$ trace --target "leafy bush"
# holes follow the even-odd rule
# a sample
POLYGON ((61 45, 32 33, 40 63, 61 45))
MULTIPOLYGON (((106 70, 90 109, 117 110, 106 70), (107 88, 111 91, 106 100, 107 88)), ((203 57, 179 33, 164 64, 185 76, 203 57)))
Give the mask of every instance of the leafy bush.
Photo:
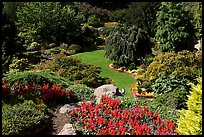
POLYGON ((175 78, 174 76, 171 75, 167 76, 161 77, 155 80, 154 83, 153 82, 151 86, 155 93, 158 94, 168 93, 174 91, 175 87, 176 88, 184 90, 188 90, 189 89, 188 82, 189 82, 188 80, 183 78, 184 79, 175 78))
POLYGON ((45 69, 49 69, 54 72, 55 72, 59 75, 64 77, 71 81, 73 81, 76 83, 84 84, 90 87, 94 87, 95 88, 100 86, 104 84, 111 83, 111 81, 107 78, 100 77, 99 75, 101 71, 99 67, 96 67, 92 65, 83 64, 81 60, 73 57, 57 57, 52 60, 48 60, 44 62, 41 62, 37 67, 36 65, 35 69, 39 69, 43 70, 45 69))
POLYGON ((197 6, 195 16, 194 14, 195 25, 196 31, 197 29, 196 35, 198 39, 202 38, 202 3, 198 3, 197 6))
POLYGON ((88 25, 95 27, 99 27, 102 26, 101 22, 99 18, 96 17, 98 16, 93 15, 89 16, 88 21, 88 23, 87 21, 88 25))
POLYGON ((128 25, 134 25, 148 32, 148 35, 152 37, 155 37, 156 29, 156 14, 158 11, 161 4, 161 2, 132 2, 128 7, 126 11, 126 15, 125 16, 127 21, 126 21, 128 25))
POLYGON ((138 58, 144 56, 149 53, 151 53, 151 44, 150 39, 146 32, 139 28, 134 27, 136 26, 128 27, 122 26, 124 27, 116 27, 106 39, 105 54, 109 59, 115 61, 122 66, 126 66, 132 63, 138 64, 138 58))
MULTIPOLYGON (((2 108, 2 134, 5 135, 29 135, 37 133, 37 130, 41 129, 47 125, 48 116, 43 112, 39 112, 39 106, 33 103, 35 102, 31 101, 25 101, 25 102, 20 104, 16 104, 12 106, 8 104, 3 103, 2 108)), ((41 106, 41 109, 43 109, 43 106, 41 106)))
POLYGON ((94 98, 94 94, 92 93, 94 93, 94 89, 93 89, 81 84, 74 84, 76 85, 72 85, 67 89, 74 91, 75 94, 74 94, 77 98, 77 100, 81 101, 90 100, 94 98))
POLYGON ((188 110, 182 109, 180 112, 180 117, 178 120, 178 130, 179 134, 184 135, 202 135, 202 77, 198 77, 200 78, 197 78, 198 84, 196 85, 192 83, 191 84, 192 88, 188 97, 187 106, 188 106, 188 110))
POLYGON ((12 72, 17 72, 27 70, 29 69, 29 66, 28 59, 23 59, 25 58, 19 59, 15 57, 14 57, 12 61, 12 64, 9 65, 9 71, 12 72))
POLYGON ((80 24, 81 24, 83 20, 83 16, 68 5, 63 6, 60 2, 28 2, 23 5, 23 7, 17 9, 17 21, 16 23, 19 29, 23 29, 22 30, 21 32, 25 34, 25 37, 28 42, 32 42, 34 41, 39 43, 43 43, 72 42, 78 41, 78 37, 81 33, 81 31, 80 24))
POLYGON ((26 49, 33 51, 38 50, 42 49, 41 48, 40 44, 36 42, 32 42, 28 48, 26 49))
POLYGON ((8 85, 12 85, 16 82, 19 82, 23 84, 24 85, 32 85, 34 83, 38 85, 44 85, 44 83, 46 83, 50 85, 51 87, 54 83, 55 84, 59 86, 63 86, 61 87, 66 88, 73 84, 73 83, 64 78, 59 76, 55 73, 47 71, 36 72, 32 71, 25 71, 21 72, 8 74, 3 74, 3 76, 2 81, 8 84, 8 85))
POLYGON ((167 2, 162 2, 162 6, 161 4, 160 10, 157 15, 157 28, 156 37, 160 44, 159 47, 160 51, 164 52, 175 51, 177 52, 183 50, 193 50, 196 43, 196 39, 194 26, 193 25, 189 16, 189 12, 184 10, 181 3, 167 2))
POLYGON ((82 47, 76 44, 71 44, 69 48, 69 50, 73 50, 77 53, 81 51, 82 49, 80 48, 82 47))
POLYGON ((186 78, 190 80, 193 80, 197 76, 199 68, 201 68, 202 64, 202 56, 189 51, 182 51, 177 53, 173 52, 162 54, 160 54, 154 58, 153 62, 147 67, 147 71, 144 74, 144 79, 148 81, 152 81, 160 77, 166 76, 168 75, 172 75, 176 77, 181 77, 186 78))
POLYGON ((111 12, 108 14, 109 18, 111 21, 120 22, 125 22, 126 21, 127 11, 126 9, 117 9, 119 10, 115 10, 111 12))

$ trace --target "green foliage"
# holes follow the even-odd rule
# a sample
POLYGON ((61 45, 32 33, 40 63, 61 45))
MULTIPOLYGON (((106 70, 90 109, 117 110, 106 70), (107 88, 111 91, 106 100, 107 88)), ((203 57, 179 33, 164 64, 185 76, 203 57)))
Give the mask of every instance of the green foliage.
POLYGON ((156 99, 155 100, 159 103, 169 107, 169 108, 178 109, 185 108, 187 107, 186 102, 188 93, 189 95, 188 90, 177 88, 176 88, 171 92, 165 93, 156 95, 156 99))
POLYGON ((127 10, 125 9, 119 9, 114 11, 113 11, 108 14, 109 18, 111 21, 120 22, 121 23, 125 21, 126 19, 127 10))
POLYGON ((81 24, 83 20, 83 16, 79 13, 78 13, 68 5, 64 6, 58 2, 26 2, 22 8, 18 8, 17 13, 17 21, 16 23, 19 29, 21 28, 22 29, 22 33, 24 33, 26 38, 29 42, 33 42, 34 41, 39 43, 44 42, 42 43, 48 42, 46 43, 66 42, 75 41, 77 38, 81 33, 80 24, 81 24))
POLYGON ((165 120, 171 120, 175 122, 176 122, 177 118, 179 117, 179 113, 176 109, 172 108, 169 107, 153 99, 154 100, 142 99, 131 99, 126 97, 122 97, 121 100, 121 107, 125 109, 127 108, 131 108, 135 107, 140 104, 142 106, 147 106, 145 105, 149 106, 149 110, 153 112, 157 111, 160 117, 165 120))
POLYGON ((2 108, 2 134, 5 135, 28 135, 35 134, 37 130, 42 129, 42 125, 47 125, 48 116, 43 113, 45 112, 38 112, 38 110, 39 106, 35 104, 31 101, 25 101, 24 103, 16 104, 12 106, 8 104, 3 103, 2 108))
POLYGON ((82 50, 81 46, 80 46, 76 44, 71 44, 69 48, 69 50, 73 50, 77 53, 81 51, 82 50))
POLYGON ((1 40, 2 47, 2 62, 3 72, 5 72, 9 70, 8 66, 11 62, 12 61, 12 57, 15 53, 17 48, 16 43, 15 41, 17 36, 16 35, 16 30, 17 32, 16 28, 15 23, 9 18, 5 12, 3 6, 2 9, 2 29, 1 27, 2 33, 1 37, 2 41, 1 40))
POLYGON ((134 26, 130 27, 126 27, 124 26, 122 27, 116 27, 107 38, 106 40, 105 47, 105 54, 110 60, 115 61, 122 66, 126 66, 132 63, 138 64, 138 58, 144 56, 149 53, 151 53, 151 44, 150 39, 146 32, 143 30, 134 26))
POLYGON ((147 71, 144 74, 144 79, 148 81, 154 80, 160 77, 166 76, 168 75, 172 75, 176 77, 183 77, 188 79, 191 80, 195 79, 197 75, 199 70, 202 66, 202 55, 196 54, 193 52, 187 51, 185 50, 177 53, 173 52, 162 54, 160 54, 154 58, 153 62, 147 67, 147 71))
POLYGON ((190 18, 189 12, 184 10, 181 3, 166 2, 162 2, 162 4, 160 8, 160 10, 157 14, 157 28, 156 37, 160 44, 159 46, 159 50, 163 52, 175 51, 177 52, 183 50, 193 50, 195 43, 196 43, 195 30, 190 18))
POLYGON ((74 92, 76 96, 79 101, 90 100, 94 98, 94 94, 92 93, 94 93, 94 89, 93 89, 81 84, 76 84, 71 86, 67 89, 74 91, 74 92))
POLYGON ((103 78, 99 76, 101 70, 99 67, 95 67, 95 66, 82 63, 81 60, 73 57, 57 57, 52 60, 48 60, 45 62, 41 62, 40 65, 35 67, 37 69, 42 69, 40 70, 49 69, 54 72, 55 72, 61 76, 65 77, 66 78, 71 81, 75 81, 76 83, 85 84, 90 87, 94 87, 95 88, 99 86, 107 83, 111 83, 111 81, 107 78, 103 78))
POLYGON ((9 66, 9 71, 12 72, 17 72, 27 70, 29 69, 29 66, 28 59, 22 58, 23 59, 19 59, 15 57, 14 57, 11 64, 9 66))
POLYGON ((198 3, 197 5, 196 12, 194 16, 195 23, 195 27, 197 30, 197 31, 196 35, 198 39, 202 38, 202 3, 198 3))
POLYGON ((183 79, 179 78, 175 78, 174 76, 170 75, 168 76, 161 77, 157 79, 156 79, 152 85, 151 86, 155 93, 157 94, 161 94, 166 93, 173 92, 176 88, 184 90, 188 90, 189 87, 188 84, 189 81, 187 79, 181 78, 183 79))
POLYGON ((36 42, 32 42, 28 48, 26 49, 28 50, 35 51, 36 50, 40 50, 41 48, 40 44, 36 42))
POLYGON ((132 25, 134 25, 138 27, 136 28, 141 28, 147 32, 148 32, 148 36, 149 34, 152 38, 153 37, 155 36, 156 28, 156 14, 159 9, 159 7, 161 4, 161 2, 132 2, 129 6, 126 12, 126 16, 127 24, 132 25))
POLYGON ((98 16, 92 15, 90 17, 89 15, 88 22, 87 20, 88 25, 95 27, 100 27, 102 25, 100 19, 98 18, 96 17, 98 16))
POLYGON ((202 135, 202 77, 198 77, 200 78, 197 78, 198 84, 196 85, 192 83, 191 82, 192 89, 191 87, 190 95, 188 96, 187 107, 188 105, 188 110, 182 109, 180 112, 180 117, 178 120, 178 130, 179 134, 184 135, 202 135))
POLYGON ((6 83, 10 84, 8 85, 12 85, 16 82, 20 82, 24 85, 32 85, 34 83, 38 85, 43 85, 45 83, 49 84, 50 86, 54 84, 58 85, 59 86, 63 86, 61 87, 66 88, 74 84, 64 79, 66 78, 61 77, 54 73, 49 71, 43 71, 39 72, 31 71, 25 71, 21 72, 8 74, 4 74, 2 80, 3 81, 6 83))

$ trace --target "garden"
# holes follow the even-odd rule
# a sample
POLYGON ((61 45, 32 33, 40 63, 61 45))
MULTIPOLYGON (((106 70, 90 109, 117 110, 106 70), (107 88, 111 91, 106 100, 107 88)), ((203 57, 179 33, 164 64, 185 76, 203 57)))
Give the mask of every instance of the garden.
POLYGON ((2 13, 2 135, 106 135, 202 135, 202 2, 120 2, 116 3, 110 2, 2 2, 2 13), (98 104, 94 94, 97 88, 109 84, 113 85, 124 92, 122 96, 112 96, 102 95, 98 104), (60 114, 61 107, 71 104, 79 104, 72 108, 67 108, 66 112, 60 114), (67 128, 63 124, 70 124, 74 132, 60 133, 67 128), (53 124, 60 118, 65 122, 58 121, 55 125, 59 131, 54 131, 53 124), (52 117, 59 114, 64 117, 52 117))

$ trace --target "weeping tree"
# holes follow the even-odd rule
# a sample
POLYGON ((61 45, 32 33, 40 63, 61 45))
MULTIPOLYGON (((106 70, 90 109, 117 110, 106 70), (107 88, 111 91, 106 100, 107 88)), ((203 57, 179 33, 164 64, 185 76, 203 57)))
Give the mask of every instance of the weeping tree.
POLYGON ((122 66, 127 66, 131 64, 131 63, 135 63, 135 64, 139 63, 139 60, 137 60, 141 57, 143 57, 147 54, 151 53, 151 48, 152 44, 148 35, 147 32, 135 26, 130 27, 124 26, 121 27, 119 26, 115 28, 107 38, 105 44, 105 56, 109 59, 116 62, 117 63, 122 66))

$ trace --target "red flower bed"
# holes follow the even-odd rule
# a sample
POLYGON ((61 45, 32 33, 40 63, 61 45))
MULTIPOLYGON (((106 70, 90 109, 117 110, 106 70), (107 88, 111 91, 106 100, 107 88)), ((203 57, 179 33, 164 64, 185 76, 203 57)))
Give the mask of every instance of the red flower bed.
POLYGON ((164 122, 160 117, 157 112, 154 113, 149 111, 148 105, 143 108, 139 105, 135 108, 122 110, 120 107, 120 100, 116 100, 106 96, 103 96, 99 105, 94 106, 91 104, 82 103, 81 106, 71 111, 69 114, 70 121, 76 126, 76 128, 82 129, 82 130, 84 134, 99 135, 176 135, 176 129, 174 124, 172 121, 168 120, 164 122))
POLYGON ((29 97, 33 99, 37 99, 39 104, 41 104, 44 102, 48 102, 53 100, 54 99, 62 99, 73 96, 74 92, 70 90, 63 90, 61 86, 52 85, 52 87, 49 86, 49 84, 45 84, 42 86, 36 86, 36 84, 29 85, 23 86, 25 85, 21 85, 21 83, 15 82, 11 87, 5 83, 2 86, 2 91, 3 99, 7 99, 9 98, 18 96, 29 97))

